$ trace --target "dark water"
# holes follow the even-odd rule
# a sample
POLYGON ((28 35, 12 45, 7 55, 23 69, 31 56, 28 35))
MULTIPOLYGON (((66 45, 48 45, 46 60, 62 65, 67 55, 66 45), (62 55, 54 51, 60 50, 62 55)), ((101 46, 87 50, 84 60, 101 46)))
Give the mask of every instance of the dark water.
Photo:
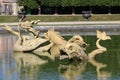
MULTIPOLYGON (((111 36, 112 40, 105 41, 101 41, 101 45, 105 46, 108 50, 105 53, 97 55, 94 60, 82 62, 75 62, 71 63, 68 61, 67 60, 63 61, 59 61, 59 59, 57 58, 53 58, 53 57, 49 55, 47 56, 38 55, 43 53, 39 53, 38 54, 34 53, 27 53, 13 52, 13 45, 17 38, 15 36, 9 35, 1 35, 0 38, 0 80, 120 80, 120 41, 120 37, 119 35, 115 36, 111 36)), ((92 50, 96 49, 95 43, 97 39, 96 36, 83 36, 84 40, 91 46, 87 49, 87 53, 91 52, 92 50)), ((68 39, 72 36, 69 36, 65 38, 68 39)), ((48 54, 46 53, 44 53, 44 54, 48 54)))

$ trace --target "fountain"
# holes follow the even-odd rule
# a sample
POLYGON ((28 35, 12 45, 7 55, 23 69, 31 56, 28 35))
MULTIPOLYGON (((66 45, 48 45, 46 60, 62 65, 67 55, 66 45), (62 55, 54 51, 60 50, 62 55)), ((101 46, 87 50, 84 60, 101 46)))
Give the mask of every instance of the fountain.
POLYGON ((60 34, 60 33, 54 30, 54 27, 48 30, 48 32, 44 33, 44 37, 41 37, 39 36, 40 32, 34 29, 33 25, 35 25, 41 20, 25 21, 21 21, 24 19, 21 19, 19 20, 18 31, 16 31, 11 27, 7 25, 5 25, 4 29, 17 36, 18 38, 19 39, 15 42, 14 47, 14 51, 21 52, 49 52, 55 49, 56 48, 56 49, 58 53, 59 54, 55 54, 57 55, 61 58, 59 59, 63 59, 67 58, 71 60, 78 60, 78 59, 83 61, 84 60, 88 60, 95 57, 96 55, 104 52, 108 50, 104 47, 100 46, 99 41, 102 40, 106 40, 111 39, 109 35, 108 37, 105 32, 102 32, 98 30, 96 30, 97 32, 97 36, 98 40, 96 42, 97 49, 93 50, 92 52, 87 55, 86 52, 86 48, 90 45, 86 43, 82 37, 83 36, 78 35, 74 35, 71 39, 67 40, 64 39, 60 34), (28 33, 27 35, 23 34, 20 32, 20 28, 24 29, 28 33), (56 45, 57 47, 55 47, 56 45))

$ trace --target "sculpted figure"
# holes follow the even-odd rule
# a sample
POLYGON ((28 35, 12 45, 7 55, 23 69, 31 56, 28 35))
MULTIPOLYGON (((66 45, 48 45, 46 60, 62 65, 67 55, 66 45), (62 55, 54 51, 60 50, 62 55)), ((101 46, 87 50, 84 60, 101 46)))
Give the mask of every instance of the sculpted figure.
POLYGON ((102 40, 106 40, 111 39, 109 35, 108 37, 105 32, 99 32, 101 31, 97 30, 97 36, 98 40, 96 41, 96 45, 98 49, 93 50, 92 52, 88 54, 88 57, 87 54, 85 52, 88 45, 86 42, 84 42, 83 38, 81 36, 77 35, 74 36, 69 40, 68 41, 66 40, 61 36, 60 35, 59 33, 54 31, 54 29, 50 29, 46 34, 45 32, 45 38, 49 40, 51 43, 52 41, 54 45, 59 45, 58 49, 59 51, 63 50, 61 51, 67 54, 59 57, 61 58, 59 59, 70 58, 68 59, 73 59, 77 58, 83 60, 88 60, 89 58, 93 58, 98 54, 105 52, 107 49, 101 46, 100 47, 99 41, 102 40))
MULTIPOLYGON (((31 53, 32 51, 36 51, 36 49, 38 49, 40 45, 48 41, 48 40, 39 37, 37 38, 33 36, 26 36, 26 35, 21 35, 21 33, 19 33, 19 32, 15 31, 10 26, 6 26, 3 28, 10 32, 13 34, 18 36, 18 40, 15 42, 15 44, 14 44, 14 51, 30 51, 31 53)), ((49 49, 48 47, 51 47, 52 46, 52 44, 49 45, 45 47, 41 46, 41 48, 42 50, 39 51, 47 51, 49 49), (47 47, 47 48, 46 47, 47 47)), ((37 50, 38 51, 38 50, 37 50)))
POLYGON ((47 39, 55 45, 59 45, 58 49, 60 53, 62 53, 60 51, 65 52, 67 56, 64 55, 64 57, 62 54, 61 59, 67 58, 71 59, 75 57, 82 59, 80 60, 87 59, 87 56, 85 52, 84 51, 83 47, 81 46, 85 43, 82 38, 83 37, 80 37, 77 39, 74 38, 75 36, 69 40, 68 41, 63 38, 60 34, 61 33, 59 33, 55 31, 54 32, 54 28, 51 29, 47 31, 49 32, 45 33, 45 35, 44 35, 46 39, 47 39))
MULTIPOLYGON (((54 52, 54 51, 57 51, 58 54, 55 54, 55 55, 60 55, 60 51, 63 50, 64 46, 67 42, 60 34, 59 32, 54 31, 54 28, 48 30, 48 32, 44 34, 45 38, 50 41, 50 42, 53 43, 53 46, 51 47, 51 52, 53 51, 54 52)), ((53 53, 54 54, 54 53, 53 53)))
POLYGON ((86 52, 85 54, 86 49, 88 46, 89 45, 85 42, 84 42, 83 38, 79 35, 74 35, 71 39, 67 41, 66 45, 64 47, 66 53, 69 54, 69 58, 71 59, 73 57, 78 57, 82 60, 87 60, 88 58, 86 52))
POLYGON ((86 48, 90 45, 88 44, 83 40, 82 36, 78 35, 75 35, 67 42, 72 43, 76 43, 77 44, 81 47, 86 51, 86 48))
POLYGON ((111 40, 111 37, 106 35, 106 33, 104 32, 100 32, 99 30, 95 31, 97 32, 97 36, 98 40, 96 42, 96 47, 99 49, 93 50, 90 54, 89 52, 89 56, 88 54, 89 58, 94 58, 96 55, 104 52, 108 50, 104 47, 102 46, 101 46, 99 42, 102 40, 111 40))
POLYGON ((68 59, 72 59, 75 58, 73 59, 77 58, 83 60, 87 60, 88 59, 87 55, 84 51, 82 47, 81 47, 75 43, 68 43, 70 42, 66 43, 65 47, 64 45, 64 50, 68 56, 70 58, 68 59))
POLYGON ((55 43, 53 44, 61 45, 65 44, 67 41, 61 36, 59 32, 54 31, 54 28, 50 28, 52 29, 49 29, 47 33, 44 34, 45 38, 51 42, 55 43))
POLYGON ((45 43, 50 42, 48 40, 43 38, 39 37, 39 31, 35 30, 33 27, 33 25, 37 24, 40 20, 27 21, 23 21, 24 17, 25 16, 22 16, 19 21, 18 30, 18 31, 13 30, 11 27, 6 25, 4 28, 5 29, 11 33, 18 36, 18 40, 15 42, 14 47, 14 51, 21 51, 25 52, 23 51, 35 52, 44 51, 48 51, 49 49, 53 44, 54 43, 51 43, 46 46, 43 45, 43 43, 45 43), (20 29, 21 28, 22 28, 26 30, 30 35, 25 35, 21 34, 20 29))
POLYGON ((57 55, 55 54, 53 55, 58 56, 59 54, 61 60, 62 59, 66 58, 73 59, 87 60, 91 58, 93 58, 98 54, 105 52, 107 50, 106 48, 101 46, 99 43, 101 40, 105 40, 112 39, 108 36, 107 36, 105 32, 99 32, 101 31, 97 30, 97 36, 98 40, 96 42, 97 49, 92 51, 92 52, 87 55, 86 52, 86 48, 89 46, 80 35, 74 35, 71 39, 67 40, 66 40, 61 36, 59 32, 54 31, 54 28, 48 30, 48 32, 44 34, 44 37, 46 38, 41 38, 39 35, 39 31, 35 30, 33 27, 33 25, 38 23, 40 20, 27 21, 23 22, 22 19, 19 20, 18 31, 13 30, 10 26, 5 26, 4 29, 5 29, 13 34, 18 36, 18 40, 16 42, 14 46, 14 51, 24 51, 22 52, 26 51, 33 52, 50 51, 57 51, 57 55), (20 31, 20 28, 22 28, 26 30, 30 35, 22 35, 20 31), (45 45, 44 44, 46 43, 49 42, 49 44, 45 45))
POLYGON ((31 37, 32 36, 38 37, 39 35, 39 31, 36 31, 33 27, 33 25, 37 24, 40 20, 34 20, 30 22, 30 21, 21 22, 20 27, 23 28, 30 33, 31 37))

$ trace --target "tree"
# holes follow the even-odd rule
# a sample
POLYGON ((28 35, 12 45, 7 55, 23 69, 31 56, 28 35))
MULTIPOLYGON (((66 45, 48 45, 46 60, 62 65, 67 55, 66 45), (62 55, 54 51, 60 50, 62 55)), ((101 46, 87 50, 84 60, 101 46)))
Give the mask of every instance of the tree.
POLYGON ((80 0, 62 0, 61 5, 63 7, 72 7, 72 14, 74 14, 75 10, 74 11, 74 7, 79 6, 80 6, 80 0))
POLYGON ((75 14, 75 10, 74 7, 80 6, 80 0, 71 0, 72 12, 72 14, 75 14))
POLYGON ((40 13, 41 8, 40 10, 40 3, 41 5, 40 0, 17 0, 18 5, 20 6, 24 6, 26 11, 28 14, 31 13, 31 9, 38 9, 40 14, 41 12, 40 13))
POLYGON ((120 0, 110 0, 112 1, 111 6, 120 6, 120 0))
POLYGON ((109 10, 111 6, 120 6, 120 0, 17 0, 18 3, 21 7, 21 5, 27 7, 31 9, 36 9, 37 7, 37 9, 41 7, 42 6, 51 7, 55 7, 55 12, 57 12, 57 8, 60 7, 72 7, 73 12, 74 14, 74 7, 81 6, 91 6, 89 7, 94 6, 102 6, 109 7, 109 10))
POLYGON ((96 6, 100 7, 98 6, 103 7, 101 6, 105 7, 108 7, 108 13, 112 12, 111 11, 111 8, 110 8, 112 5, 113 0, 91 0, 90 5, 91 6, 96 6), (93 3, 94 3, 94 4, 93 5, 93 3))
POLYGON ((55 14, 57 14, 57 7, 61 6, 61 0, 41 0, 41 4, 42 6, 55 7, 55 14))
POLYGON ((35 9, 39 7, 39 2, 38 4, 39 0, 17 0, 18 5, 27 7, 31 9, 35 9))

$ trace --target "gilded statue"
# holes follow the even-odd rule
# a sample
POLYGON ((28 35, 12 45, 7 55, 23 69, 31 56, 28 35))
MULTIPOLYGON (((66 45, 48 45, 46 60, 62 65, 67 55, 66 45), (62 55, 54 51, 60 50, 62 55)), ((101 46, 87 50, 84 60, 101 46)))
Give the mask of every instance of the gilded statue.
MULTIPOLYGON (((27 30, 29 31, 28 32, 30 33, 30 35, 26 35, 22 34, 21 33, 19 28, 21 27, 19 26, 24 27, 25 31, 26 30, 28 29, 24 26, 21 26, 24 24, 20 24, 22 25, 18 25, 18 31, 16 31, 11 27, 7 25, 5 25, 4 29, 5 29, 11 33, 17 36, 18 38, 19 39, 15 42, 14 47, 14 51, 19 51, 26 52, 24 51, 28 52, 27 51, 33 52, 31 51, 38 51, 38 48, 40 51, 39 46, 44 43, 49 42, 49 41, 43 38, 37 36, 39 36, 38 32, 40 31, 37 31, 36 33, 35 29, 33 29, 32 27, 28 28, 32 31, 27 30)), ((47 49, 50 49, 46 47, 53 45, 51 44, 49 45, 45 47, 41 47, 43 51, 47 51, 47 49)), ((36 21, 30 21, 32 22, 28 22, 32 25, 32 24, 37 22, 39 21, 34 22, 36 21)), ((25 24, 26 26, 26 23, 25 24)))
POLYGON ((61 36, 60 37, 60 33, 55 31, 54 32, 54 28, 51 29, 47 31, 49 32, 45 33, 45 38, 51 42, 55 45, 59 45, 59 46, 58 48, 60 52, 61 50, 66 53, 66 55, 62 55, 61 58, 62 59, 67 58, 71 59, 76 57, 81 59, 82 60, 88 60, 90 58, 94 57, 98 54, 105 52, 107 50, 106 48, 101 46, 99 43, 101 40, 111 40, 110 36, 107 36, 105 32, 102 32, 98 30, 96 30, 97 34, 98 41, 97 39, 96 43, 97 49, 94 50, 87 55, 85 51, 86 51, 86 48, 90 45, 86 43, 80 35, 75 35, 70 39, 68 41, 66 40, 61 36))
POLYGON ((57 52, 58 53, 53 55, 55 56, 59 56, 61 60, 66 58, 74 60, 74 59, 87 60, 91 58, 94 58, 96 55, 104 52, 108 50, 106 48, 101 46, 99 43, 101 40, 111 40, 111 37, 106 35, 106 33, 104 32, 102 32, 98 30, 96 30, 97 34, 98 41, 97 39, 96 44, 97 49, 94 50, 87 55, 86 51, 88 46, 90 45, 86 43, 82 37, 83 36, 78 35, 74 35, 73 37, 68 40, 65 40, 64 37, 61 36, 59 32, 55 31, 54 28, 49 29, 48 32, 44 33, 44 37, 40 37, 39 35, 40 31, 35 30, 33 25, 37 24, 40 20, 26 21, 24 21, 20 20, 19 23, 18 27, 18 31, 16 31, 11 27, 7 25, 3 28, 5 29, 11 33, 17 36, 18 36, 18 40, 15 42, 14 47, 14 51, 29 52, 51 52, 51 54, 53 54, 52 51, 56 50, 57 52), (20 28, 23 28, 26 32, 27 30, 28 35, 22 34, 20 30, 20 28), (43 45, 47 43, 48 43, 47 45, 43 45))
POLYGON ((104 52, 108 50, 104 47, 102 46, 101 46, 99 42, 102 40, 111 40, 111 37, 106 35, 106 33, 104 32, 100 32, 98 29, 97 31, 97 36, 98 40, 96 42, 96 47, 99 49, 94 50, 90 53, 88 54, 89 58, 94 58, 96 55, 104 52))

